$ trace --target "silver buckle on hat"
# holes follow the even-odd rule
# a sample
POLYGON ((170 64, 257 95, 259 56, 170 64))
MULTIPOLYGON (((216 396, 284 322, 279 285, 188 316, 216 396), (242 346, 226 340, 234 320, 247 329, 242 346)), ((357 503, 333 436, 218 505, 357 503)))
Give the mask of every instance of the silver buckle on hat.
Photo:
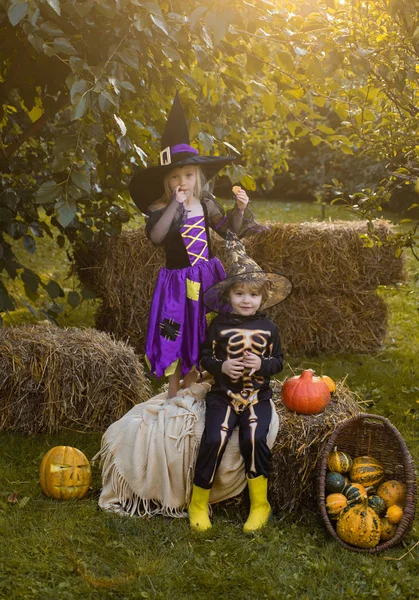
POLYGON ((171 154, 170 147, 168 146, 160 152, 160 163, 162 166, 171 164, 171 154))

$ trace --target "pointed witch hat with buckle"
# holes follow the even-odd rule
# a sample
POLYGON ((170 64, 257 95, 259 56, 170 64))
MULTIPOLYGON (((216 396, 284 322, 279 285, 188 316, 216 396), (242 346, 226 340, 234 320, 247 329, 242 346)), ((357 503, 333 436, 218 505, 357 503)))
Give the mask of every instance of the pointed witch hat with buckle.
POLYGON ((130 181, 129 188, 132 199, 144 214, 150 205, 164 195, 164 178, 172 169, 189 165, 200 166, 207 181, 216 175, 222 168, 237 158, 233 156, 202 156, 190 144, 189 133, 184 111, 177 91, 161 141, 161 150, 158 165, 139 170, 130 181))
POLYGON ((254 283, 258 285, 269 282, 269 296, 262 304, 260 308, 263 309, 271 308, 284 300, 291 294, 293 286, 291 280, 284 275, 276 272, 266 272, 251 258, 246 253, 244 245, 236 235, 231 232, 227 232, 226 241, 226 245, 228 265, 226 269, 227 275, 225 279, 213 285, 204 292, 204 302, 207 308, 218 313, 224 313, 231 312, 231 308, 226 297, 226 293, 229 288, 236 283, 254 283))

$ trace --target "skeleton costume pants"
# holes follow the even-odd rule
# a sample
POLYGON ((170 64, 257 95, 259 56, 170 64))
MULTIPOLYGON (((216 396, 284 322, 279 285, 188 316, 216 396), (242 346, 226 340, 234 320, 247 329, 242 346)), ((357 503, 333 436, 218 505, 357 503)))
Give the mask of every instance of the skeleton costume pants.
POLYGON ((206 409, 205 428, 202 438, 195 470, 194 484, 205 489, 210 489, 213 484, 216 472, 224 453, 226 446, 235 426, 239 425, 239 436, 240 450, 245 462, 246 473, 248 477, 257 477, 261 475, 269 476, 269 461, 271 454, 266 442, 272 415, 271 405, 269 399, 250 406, 240 413, 235 412, 230 402, 210 392, 206 397, 206 409))

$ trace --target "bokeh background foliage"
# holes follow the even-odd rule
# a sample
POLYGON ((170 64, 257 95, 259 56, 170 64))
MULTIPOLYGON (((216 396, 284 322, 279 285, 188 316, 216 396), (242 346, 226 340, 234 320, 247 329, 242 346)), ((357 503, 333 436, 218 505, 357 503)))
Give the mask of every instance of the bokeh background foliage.
MULTIPOLYGON (((116 235, 136 212, 127 194, 127 183, 135 168, 156 163, 161 134, 175 90, 179 90, 189 118, 192 141, 205 153, 240 153, 240 164, 225 170, 228 176, 256 193, 315 197, 319 203, 346 202, 368 219, 392 197, 397 206, 414 211, 416 202, 410 196, 417 180, 419 148, 416 137, 418 103, 419 5, 418 1, 384 0, 372 3, 331 0, 305 1, 269 0, 179 0, 154 2, 147 0, 0 0, 0 129, 1 133, 0 232, 0 312, 11 311, 23 305, 37 316, 54 320, 61 309, 57 300, 65 296, 72 307, 93 295, 90 290, 63 290, 63 282, 30 265, 24 258, 36 253, 39 237, 50 236, 58 246, 71 252, 72 244, 89 240, 95 235, 116 235), (26 296, 16 295, 10 281, 20 278, 26 296), (23 247, 26 253, 18 256, 15 249, 23 247)), ((403 247, 416 248, 415 221, 399 235, 399 253, 403 247)))

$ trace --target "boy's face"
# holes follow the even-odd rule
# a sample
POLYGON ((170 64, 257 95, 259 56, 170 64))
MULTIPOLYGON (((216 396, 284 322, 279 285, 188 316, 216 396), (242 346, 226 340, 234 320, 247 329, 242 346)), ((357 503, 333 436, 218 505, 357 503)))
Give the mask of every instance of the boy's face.
POLYGON ((261 306, 262 300, 262 296, 252 284, 248 283, 237 283, 230 289, 229 296, 230 305, 234 314, 245 316, 249 315, 250 316, 255 314, 261 306))
POLYGON ((181 191, 185 192, 188 197, 194 196, 193 194, 197 180, 197 170, 195 166, 191 165, 191 166, 178 167, 171 171, 168 175, 168 180, 169 188, 173 194, 179 186, 181 191))

